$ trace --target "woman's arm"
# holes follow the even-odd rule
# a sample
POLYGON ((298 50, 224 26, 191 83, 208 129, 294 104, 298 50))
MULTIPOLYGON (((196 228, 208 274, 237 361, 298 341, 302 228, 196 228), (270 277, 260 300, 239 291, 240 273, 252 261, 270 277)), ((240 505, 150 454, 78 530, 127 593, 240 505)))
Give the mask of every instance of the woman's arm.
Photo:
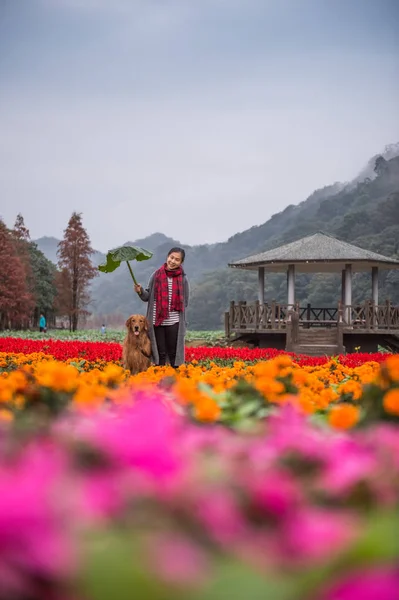
POLYGON ((154 274, 150 277, 149 283, 148 281, 148 285, 147 289, 141 288, 141 293, 138 294, 140 299, 145 302, 148 302, 150 297, 152 286, 153 286, 154 274))
POLYGON ((190 290, 188 280, 186 276, 184 279, 184 297, 185 307, 187 308, 189 301, 190 290))

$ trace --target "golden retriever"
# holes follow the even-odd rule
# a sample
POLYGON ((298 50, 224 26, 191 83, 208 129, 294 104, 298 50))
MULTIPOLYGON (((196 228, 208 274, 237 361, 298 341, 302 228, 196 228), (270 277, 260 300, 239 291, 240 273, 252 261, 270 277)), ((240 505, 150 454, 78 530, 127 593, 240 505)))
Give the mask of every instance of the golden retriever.
POLYGON ((125 323, 128 332, 124 341, 122 358, 125 369, 130 370, 131 374, 135 374, 147 370, 150 365, 151 349, 151 343, 148 334, 148 321, 144 316, 136 314, 130 316, 125 323))

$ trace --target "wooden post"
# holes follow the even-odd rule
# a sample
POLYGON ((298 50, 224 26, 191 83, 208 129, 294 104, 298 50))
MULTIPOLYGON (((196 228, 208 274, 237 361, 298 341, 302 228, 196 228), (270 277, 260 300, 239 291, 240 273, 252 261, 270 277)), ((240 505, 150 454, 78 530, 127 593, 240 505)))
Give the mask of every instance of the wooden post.
POLYGON ((390 329, 391 327, 391 302, 388 298, 388 300, 386 300, 386 304, 387 320, 387 328, 390 329))
POLYGON ((368 300, 367 299, 364 306, 365 318, 365 327, 366 329, 370 329, 371 325, 370 318, 370 301, 368 300))
POLYGON ((376 305, 378 305, 378 295, 379 291, 378 288, 379 276, 379 272, 378 267, 372 267, 372 302, 376 305))
POLYGON ((288 321, 286 325, 286 351, 289 352, 293 352, 293 348, 292 331, 292 322, 288 321))
POLYGON ((256 302, 255 300, 255 307, 254 316, 255 320, 254 327, 255 329, 259 329, 260 327, 260 303, 258 299, 256 302))
POLYGON ((229 330, 230 328, 230 333, 235 330, 236 325, 234 320, 235 314, 235 303, 236 302, 232 301, 230 303, 229 315, 230 315, 229 319, 230 321, 230 325, 229 330))
POLYGON ((340 300, 338 303, 337 324, 342 323, 343 319, 343 304, 340 300))
POLYGON ((342 270, 341 275, 341 301, 343 305, 345 302, 345 270, 342 270))
POLYGON ((264 304, 264 296, 265 276, 265 268, 263 267, 259 267, 258 270, 258 299, 261 304, 264 304))
POLYGON ((352 268, 352 264, 346 264, 345 269, 345 321, 349 327, 352 323, 352 268))
POLYGON ((230 339, 230 314, 227 310, 224 314, 224 319, 225 333, 225 337, 228 339, 230 339))
POLYGON ((271 306, 271 329, 275 329, 276 311, 276 304, 275 300, 273 300, 271 306))
POLYGON ((339 354, 343 354, 344 350, 343 337, 343 324, 342 320, 337 323, 337 340, 338 352, 339 354))
POLYGON ((241 330, 242 328, 242 322, 243 310, 246 304, 246 302, 244 301, 239 301, 238 304, 238 329, 241 330))
POLYGON ((287 277, 287 286, 288 290, 287 291, 288 301, 287 303, 289 308, 293 309, 294 308, 295 300, 295 265, 293 264, 289 264, 288 266, 287 277))
POLYGON ((307 324, 306 327, 309 328, 310 328, 311 312, 311 304, 309 303, 307 304, 306 315, 307 324))

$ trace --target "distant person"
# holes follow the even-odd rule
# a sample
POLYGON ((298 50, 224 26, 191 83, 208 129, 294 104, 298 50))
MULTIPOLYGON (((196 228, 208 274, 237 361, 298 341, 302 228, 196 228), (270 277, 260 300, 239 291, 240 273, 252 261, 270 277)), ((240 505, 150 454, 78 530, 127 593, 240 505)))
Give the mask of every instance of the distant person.
POLYGON ((168 357, 171 366, 175 368, 184 363, 185 357, 186 310, 189 300, 189 283, 182 267, 185 257, 185 250, 179 247, 174 247, 169 251, 165 262, 150 278, 147 290, 138 284, 133 287, 143 301, 148 303, 147 316, 149 327, 149 335, 152 347, 152 355, 155 365, 164 366, 168 357))
POLYGON ((44 332, 44 334, 47 330, 46 323, 46 319, 43 313, 41 313, 40 316, 39 324, 39 328, 40 332, 44 332))
POLYGON ((101 329, 101 334, 104 335, 106 334, 106 328, 105 324, 102 324, 101 329))

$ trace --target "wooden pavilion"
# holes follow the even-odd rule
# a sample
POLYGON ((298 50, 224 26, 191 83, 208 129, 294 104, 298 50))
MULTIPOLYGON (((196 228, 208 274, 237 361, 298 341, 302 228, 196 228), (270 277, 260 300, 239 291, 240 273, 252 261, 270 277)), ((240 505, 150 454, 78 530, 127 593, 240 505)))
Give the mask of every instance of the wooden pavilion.
POLYGON ((399 269, 399 261, 352 245, 321 232, 279 247, 229 264, 230 268, 258 271, 258 298, 257 302, 231 301, 229 310, 225 315, 226 336, 233 340, 241 340, 262 347, 273 347, 301 353, 317 355, 352 352, 359 346, 361 352, 374 352, 381 346, 392 351, 399 351, 399 307, 391 305, 390 300, 380 305, 378 297, 379 270, 384 269, 399 269), (295 297, 295 273, 341 273, 341 287, 334 306, 327 308, 320 308, 309 305, 300 306, 295 297), (287 302, 283 304, 264 300, 265 273, 282 273, 287 274, 287 302), (352 277, 354 272, 370 272, 370 298, 355 306, 352 301, 352 277))

